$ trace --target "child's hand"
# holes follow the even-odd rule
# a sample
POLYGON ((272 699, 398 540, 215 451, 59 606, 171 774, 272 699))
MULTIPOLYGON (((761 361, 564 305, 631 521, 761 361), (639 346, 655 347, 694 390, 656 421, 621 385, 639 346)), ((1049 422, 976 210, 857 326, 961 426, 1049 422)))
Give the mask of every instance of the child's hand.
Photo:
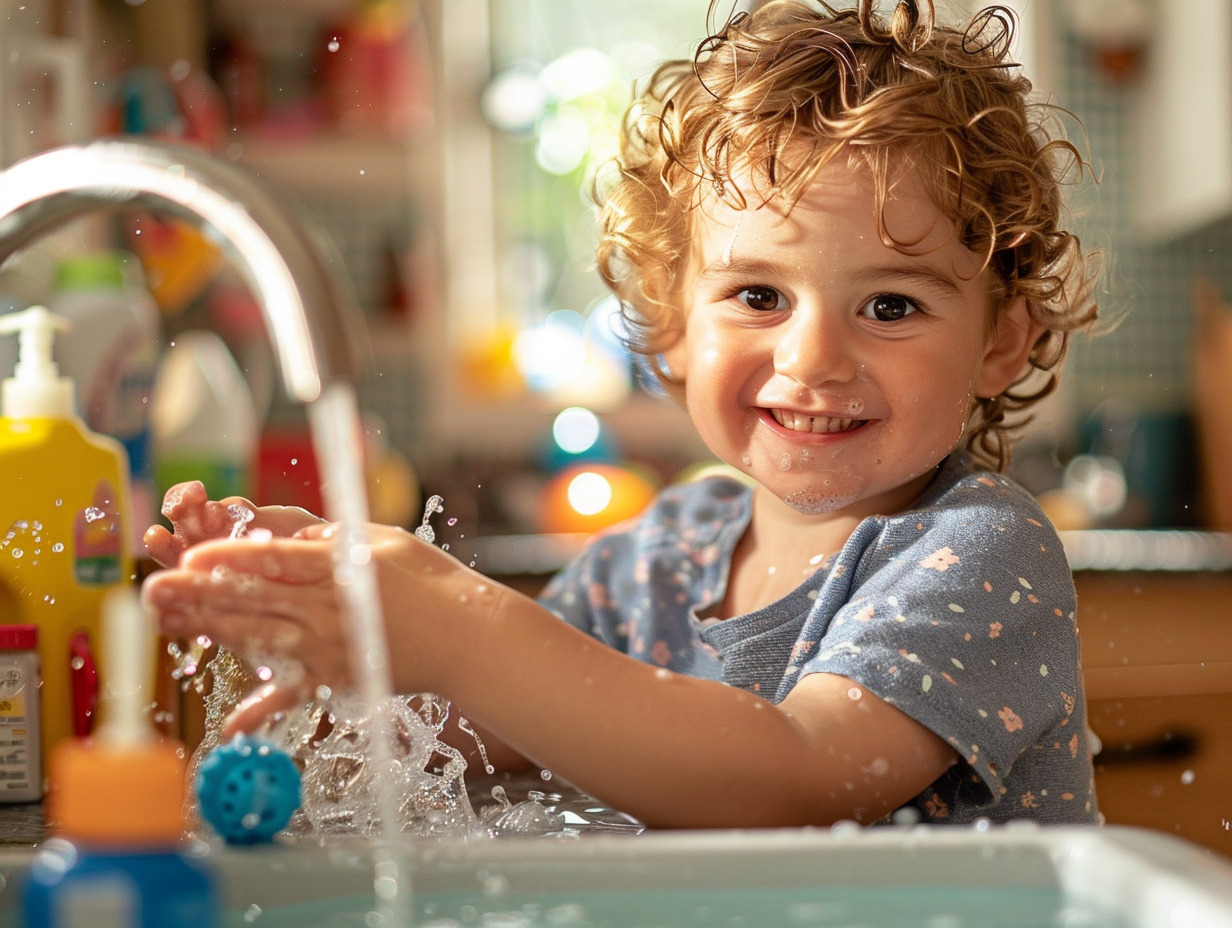
POLYGON ((307 526, 322 521, 301 508, 275 506, 259 507, 243 497, 231 497, 217 501, 210 500, 203 484, 198 480, 175 485, 165 493, 162 514, 172 523, 171 531, 160 525, 153 526, 146 531, 143 540, 152 558, 162 566, 169 567, 178 563, 185 550, 203 541, 229 538, 249 528, 263 529, 279 536, 288 536, 307 526))
MULTIPOLYGON (((256 654, 287 660, 296 670, 290 685, 302 696, 321 684, 347 687, 354 679, 348 656, 351 649, 345 615, 336 593, 333 526, 315 522, 288 538, 270 535, 200 542, 182 551, 176 567, 156 573, 145 581, 144 595, 163 633, 175 637, 204 635, 241 656, 256 654)), ((462 565, 453 557, 400 529, 369 525, 369 551, 377 569, 380 596, 399 692, 429 691, 436 680, 431 672, 446 661, 446 655, 464 653, 467 639, 457 634, 461 620, 487 608, 503 588, 462 565)), ((188 538, 216 535, 224 520, 206 505, 194 507, 188 538)), ((177 533, 163 540, 174 543, 177 533)))

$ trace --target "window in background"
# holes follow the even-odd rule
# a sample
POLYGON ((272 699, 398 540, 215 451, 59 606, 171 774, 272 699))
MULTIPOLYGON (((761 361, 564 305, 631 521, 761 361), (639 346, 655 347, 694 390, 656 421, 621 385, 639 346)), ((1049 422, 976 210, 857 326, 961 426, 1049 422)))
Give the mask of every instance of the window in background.
POLYGON ((632 0, 618 4, 600 4, 571 0, 490 0, 491 76, 482 94, 482 113, 493 132, 494 216, 498 304, 492 324, 463 334, 463 350, 473 369, 468 383, 509 396, 524 392, 602 410, 620 405, 632 390, 633 374, 615 331, 620 317, 593 267, 594 210, 588 193, 595 169, 615 154, 619 121, 632 96, 633 82, 644 80, 662 58, 690 56, 706 28, 706 3, 632 0))

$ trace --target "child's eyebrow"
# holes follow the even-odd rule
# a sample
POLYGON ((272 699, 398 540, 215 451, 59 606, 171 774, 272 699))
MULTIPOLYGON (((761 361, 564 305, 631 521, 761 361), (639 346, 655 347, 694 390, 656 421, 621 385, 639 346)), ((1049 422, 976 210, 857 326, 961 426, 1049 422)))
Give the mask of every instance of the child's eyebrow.
POLYGON ((852 273, 852 279, 858 283, 876 283, 889 280, 900 282, 904 285, 916 285, 944 291, 956 296, 962 294, 962 289, 953 276, 945 273, 939 269, 928 265, 908 266, 887 265, 860 269, 852 273))
POLYGON ((786 274, 800 275, 799 271, 791 272, 780 263, 768 260, 755 258, 736 258, 727 260, 721 259, 702 269, 698 274, 698 278, 709 278, 727 276, 782 276, 786 274))
MULTIPOLYGON (((961 295, 961 287, 953 276, 927 264, 909 266, 891 265, 868 266, 851 272, 851 280, 857 284, 884 284, 890 282, 902 286, 919 286, 942 291, 955 295, 961 295)), ((719 260, 702 269, 698 275, 698 279, 711 279, 731 276, 756 277, 802 278, 808 275, 808 268, 793 267, 789 268, 776 261, 752 257, 745 257, 727 261, 719 260)))

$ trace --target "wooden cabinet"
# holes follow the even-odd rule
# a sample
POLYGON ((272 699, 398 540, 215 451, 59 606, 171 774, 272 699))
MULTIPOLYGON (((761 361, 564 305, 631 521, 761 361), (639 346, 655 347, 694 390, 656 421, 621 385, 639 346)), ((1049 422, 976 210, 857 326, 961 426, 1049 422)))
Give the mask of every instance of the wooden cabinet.
POLYGON ((1091 727, 1103 745, 1095 760, 1097 796, 1109 824, 1142 826, 1172 834, 1232 857, 1232 574, 1193 572, 1079 572, 1076 576, 1079 621, 1091 727))

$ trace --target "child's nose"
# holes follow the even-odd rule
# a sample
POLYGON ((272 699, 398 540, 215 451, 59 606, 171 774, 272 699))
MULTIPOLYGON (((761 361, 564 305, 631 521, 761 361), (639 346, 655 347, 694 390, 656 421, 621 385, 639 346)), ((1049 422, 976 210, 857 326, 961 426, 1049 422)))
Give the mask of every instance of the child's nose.
POLYGON ((826 318, 824 314, 798 314, 782 332, 774 354, 774 365, 777 372, 809 386, 831 381, 845 382, 855 377, 858 366, 854 345, 849 334, 844 332, 841 321, 826 318))

